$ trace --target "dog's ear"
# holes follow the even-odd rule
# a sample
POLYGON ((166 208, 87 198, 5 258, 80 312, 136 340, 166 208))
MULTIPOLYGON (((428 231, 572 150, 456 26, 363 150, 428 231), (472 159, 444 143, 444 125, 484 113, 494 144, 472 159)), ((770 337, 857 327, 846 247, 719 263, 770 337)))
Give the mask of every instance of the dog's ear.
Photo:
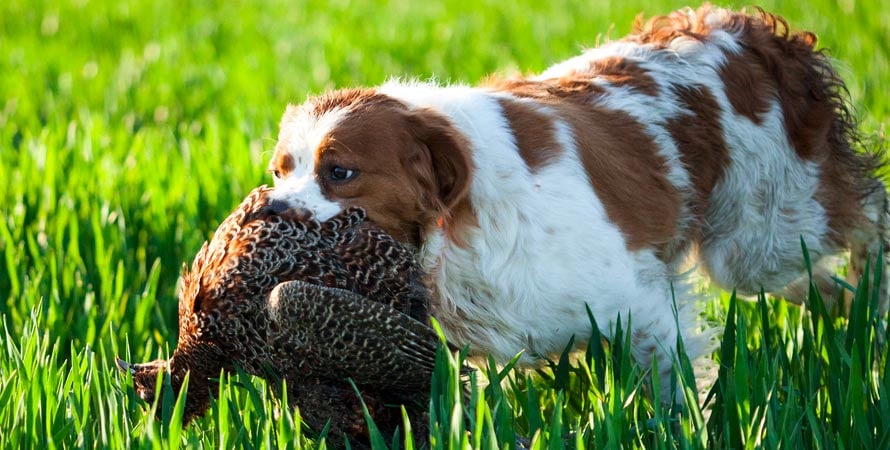
POLYGON ((438 218, 447 218, 453 209, 469 192, 473 164, 468 141, 445 116, 424 107, 409 112, 407 118, 410 131, 417 144, 417 150, 412 156, 412 161, 408 162, 408 170, 416 176, 426 197, 427 205, 434 208, 438 218))

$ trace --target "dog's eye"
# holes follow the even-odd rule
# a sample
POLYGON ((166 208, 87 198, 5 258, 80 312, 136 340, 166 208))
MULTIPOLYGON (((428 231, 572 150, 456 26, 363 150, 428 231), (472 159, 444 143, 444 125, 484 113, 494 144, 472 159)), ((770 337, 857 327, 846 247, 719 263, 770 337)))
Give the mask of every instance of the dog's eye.
POLYGON ((352 179, 355 175, 356 172, 354 170, 348 169, 338 166, 333 166, 330 172, 330 176, 332 180, 337 181, 346 181, 352 179))

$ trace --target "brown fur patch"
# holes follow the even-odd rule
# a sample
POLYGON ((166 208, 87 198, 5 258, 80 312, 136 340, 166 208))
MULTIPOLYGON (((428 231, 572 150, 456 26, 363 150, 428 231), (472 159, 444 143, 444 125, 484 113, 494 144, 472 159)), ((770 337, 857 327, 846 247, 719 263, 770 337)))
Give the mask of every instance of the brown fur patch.
POLYGON ((598 109, 591 106, 583 107, 570 108, 565 117, 571 124, 574 131, 580 158, 591 182, 608 215, 624 233, 630 251, 645 248, 660 248, 675 238, 681 202, 680 194, 667 179, 666 161, 658 154, 656 145, 639 123, 625 113, 598 109))
POLYGON ((724 139, 722 128, 719 121, 721 110, 715 98, 706 87, 693 88, 685 86, 678 86, 673 89, 681 106, 692 114, 672 118, 666 122, 666 128, 671 134, 680 153, 680 158, 691 177, 696 194, 693 212, 700 221, 704 218, 711 191, 720 180, 730 163, 729 150, 724 139))
POLYGON ((295 162, 293 156, 288 151, 286 147, 286 143, 279 143, 276 147, 274 154, 270 162, 269 170, 277 175, 275 176, 282 178, 287 176, 295 167, 295 162))
POLYGON ((770 104, 775 95, 776 87, 772 84, 766 71, 759 65, 757 61, 745 55, 736 55, 728 54, 726 64, 720 69, 720 77, 725 87, 726 96, 736 113, 746 117, 757 125, 762 123, 761 115, 766 113, 770 108, 770 104))
POLYGON ((311 100, 312 111, 315 115, 319 116, 325 113, 339 109, 349 108, 359 104, 374 102, 385 101, 389 98, 373 89, 357 88, 333 91, 326 93, 311 100))
POLYGON ((573 71, 566 75, 550 80, 544 85, 537 81, 514 77, 505 79, 494 77, 484 80, 482 86, 498 90, 506 90, 524 96, 551 96, 564 97, 572 92, 599 93, 605 93, 605 89, 591 82, 595 80, 602 80, 616 87, 626 86, 646 95, 655 96, 659 95, 659 89, 657 84, 650 74, 635 61, 617 56, 611 56, 602 59, 591 61, 587 69, 579 71, 573 71))
POLYGON ((483 86, 495 90, 508 92, 519 97, 540 99, 549 102, 554 99, 567 98, 577 95, 583 95, 606 94, 602 87, 592 84, 589 78, 573 75, 543 82, 516 78, 503 79, 495 78, 485 80, 483 86))
POLYGON ((569 124, 574 134, 579 156, 590 181, 609 217, 623 233, 630 250, 653 248, 660 250, 674 238, 677 231, 681 201, 680 192, 668 181, 666 162, 657 152, 657 147, 640 123, 625 113, 596 106, 596 97, 603 91, 591 83, 579 83, 575 77, 540 82, 515 80, 500 82, 497 86, 517 96, 536 99, 555 111, 558 116, 569 124))
POLYGON ((519 101, 507 99, 499 99, 503 112, 509 123, 519 153, 531 171, 538 169, 546 164, 561 153, 560 145, 556 139, 553 118, 531 106, 519 101))
POLYGON ((613 56, 591 62, 591 75, 606 80, 611 84, 615 86, 626 86, 634 89, 641 93, 652 96, 657 96, 659 92, 658 86, 655 81, 646 70, 639 66, 636 62, 622 57, 613 56))

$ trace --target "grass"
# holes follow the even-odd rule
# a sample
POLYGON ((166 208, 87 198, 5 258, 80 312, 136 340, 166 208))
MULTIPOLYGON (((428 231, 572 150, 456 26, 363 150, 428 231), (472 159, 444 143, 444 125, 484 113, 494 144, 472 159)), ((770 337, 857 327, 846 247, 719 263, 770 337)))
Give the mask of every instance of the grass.
MULTIPOLYGON (((180 268, 249 189, 271 179, 263 170, 275 140, 277 121, 286 104, 333 87, 377 84, 394 75, 473 82, 492 72, 538 71, 605 37, 625 35, 637 12, 663 13, 683 5, 674 2, 534 1, 361 2, 337 1, 188 2, 83 0, 67 2, 4 0, 0 5, 0 312, 4 338, 0 352, 0 448, 135 447, 313 447, 324 444, 300 426, 299 411, 272 397, 264 381, 237 374, 225 378, 211 412, 188 428, 181 428, 174 405, 160 405, 161 419, 145 413, 128 380, 113 369, 113 356, 142 361, 168 355, 176 340, 176 282, 180 268)), ((705 410, 698 409, 688 364, 678 366, 676 383, 685 389, 690 409, 673 411, 648 399, 649 382, 632 362, 623 335, 613 337, 610 347, 593 337, 584 357, 553 362, 552 368, 532 374, 496 367, 473 375, 491 381, 462 398, 456 380, 460 354, 440 357, 430 409, 433 448, 512 448, 516 434, 530 438, 534 449, 574 447, 693 448, 890 448, 890 411, 887 328, 875 315, 867 289, 861 289, 849 318, 827 316, 815 293, 805 310, 766 297, 752 303, 713 293, 708 317, 727 324, 716 358, 721 366, 705 410)), ((762 3, 797 27, 813 30, 838 61, 866 133, 882 136, 890 113, 890 101, 882 89, 890 84, 890 12, 879 1, 825 0, 790 3, 775 0, 762 3)), ((427 444, 378 435, 378 444, 409 449, 427 444)))

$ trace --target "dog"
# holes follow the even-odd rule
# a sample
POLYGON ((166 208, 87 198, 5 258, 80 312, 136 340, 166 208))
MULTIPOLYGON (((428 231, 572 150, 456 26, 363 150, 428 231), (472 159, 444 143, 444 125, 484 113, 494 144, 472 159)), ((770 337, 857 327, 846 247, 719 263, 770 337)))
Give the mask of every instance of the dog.
MULTIPOLYGON (((451 343, 470 346, 472 355, 491 355, 502 363, 521 353, 522 364, 561 353, 572 337, 581 344, 591 335, 587 307, 607 334, 621 321, 630 335, 635 359, 646 368, 656 357, 662 377, 670 374, 679 334, 692 358, 713 346, 712 333, 702 332, 694 311, 697 297, 686 274, 690 260, 717 285, 746 294, 799 292, 805 268, 801 239, 814 263, 849 249, 852 253, 850 271, 856 278, 867 255, 885 243, 887 201, 883 184, 877 177, 878 155, 853 151, 860 141, 844 85, 810 32, 791 33, 784 19, 762 11, 752 15, 705 5, 638 22, 632 35, 583 52, 532 77, 490 78, 477 87, 395 80, 378 87, 332 91, 285 110, 270 167, 280 199, 303 204, 324 220, 353 205, 365 209, 370 219, 401 241, 417 246, 433 297, 432 311, 451 343)), ((817 269, 814 279, 829 290, 832 286, 829 269, 817 269)))

